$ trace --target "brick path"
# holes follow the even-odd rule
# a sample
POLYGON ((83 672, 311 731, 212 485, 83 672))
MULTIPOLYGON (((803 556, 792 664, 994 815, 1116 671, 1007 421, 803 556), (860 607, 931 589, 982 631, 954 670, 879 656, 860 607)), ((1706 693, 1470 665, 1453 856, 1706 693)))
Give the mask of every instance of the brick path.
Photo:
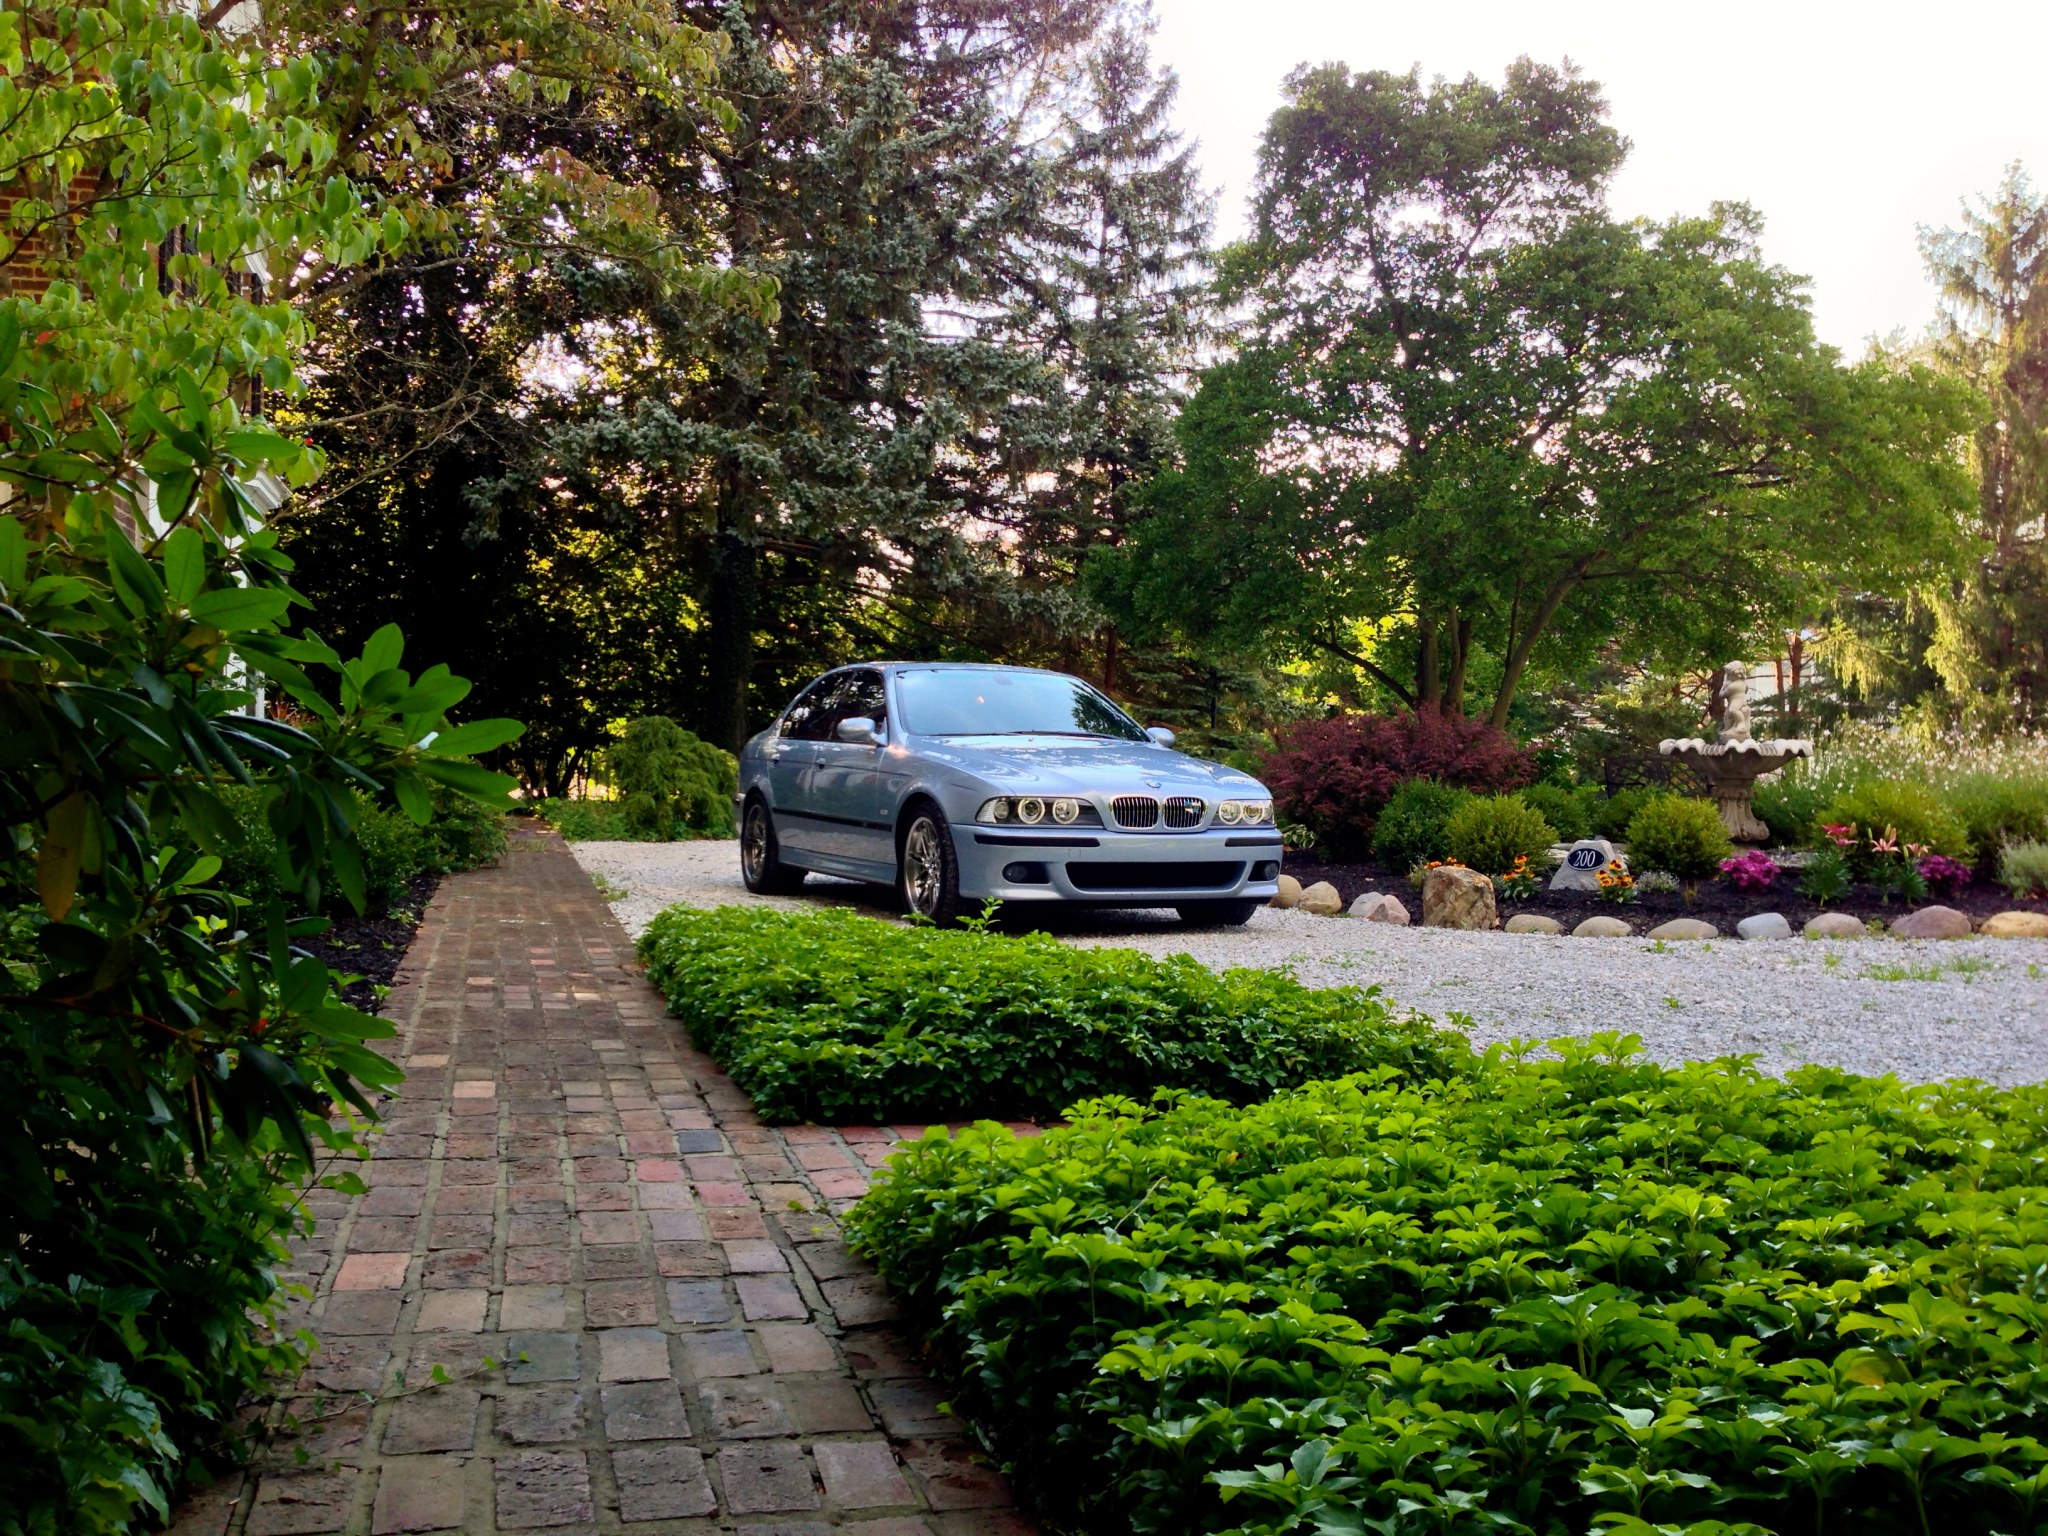
POLYGON ((634 966, 626 937, 564 846, 550 834, 520 833, 499 867, 447 880, 428 909, 387 1007, 410 1078, 388 1113, 361 1199, 324 1196, 302 1262, 320 1349, 286 1406, 302 1428, 270 1449, 248 1477, 221 1484, 186 1508, 175 1536, 290 1536, 294 1533, 748 1532, 758 1536, 1012 1536, 1030 1531, 999 1477, 975 1462, 897 1333, 880 1282, 842 1246, 832 1215, 858 1196, 896 1138, 922 1128, 764 1128, 733 1084, 690 1044, 634 966))

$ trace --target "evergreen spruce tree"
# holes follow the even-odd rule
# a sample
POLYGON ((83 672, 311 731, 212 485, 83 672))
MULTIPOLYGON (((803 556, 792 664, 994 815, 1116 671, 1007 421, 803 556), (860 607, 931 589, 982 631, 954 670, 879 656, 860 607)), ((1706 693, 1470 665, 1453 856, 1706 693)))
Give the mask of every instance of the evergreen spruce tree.
MULTIPOLYGON (((1194 149, 1172 124, 1178 78, 1150 61, 1150 8, 1131 7, 1115 15, 1088 53, 1078 90, 1066 104, 1046 168, 1048 194, 1032 247, 1032 278, 1011 321, 1057 372, 1056 437, 1013 518, 1019 574, 1027 588, 1071 594, 1092 549, 1119 544, 1140 508, 1137 492, 1173 455, 1173 426, 1207 326, 1210 300, 1206 253, 1214 206, 1201 185, 1194 149)), ((1062 665, 1093 671, 1113 690, 1191 694, 1189 663, 1162 656, 1136 655, 1092 605, 1068 604, 1066 633, 1048 637, 1051 653, 1062 665)), ((1195 667, 1205 688, 1213 669, 1195 667)))
POLYGON ((2048 197, 2036 191, 2016 164, 1991 199, 1965 213, 1961 229, 1922 232, 1923 253, 1944 298, 1934 341, 1940 364, 1981 391, 1989 408, 1971 443, 1979 486, 1975 564, 1965 575, 1928 593, 1935 623, 1925 658, 1946 684, 1954 717, 1971 726, 2037 728, 2048 723, 2048 197))

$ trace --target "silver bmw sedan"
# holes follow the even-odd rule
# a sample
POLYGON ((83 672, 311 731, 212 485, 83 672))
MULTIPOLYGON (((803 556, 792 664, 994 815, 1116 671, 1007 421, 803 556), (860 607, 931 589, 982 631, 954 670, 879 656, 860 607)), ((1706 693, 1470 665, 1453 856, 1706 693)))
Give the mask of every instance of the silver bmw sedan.
POLYGON ((1189 924, 1240 925, 1276 891, 1283 851, 1268 790, 1242 772, 1174 751, 1172 731, 1143 728, 1101 692, 1078 678, 1038 669, 965 664, 874 663, 839 668, 814 681, 741 753, 737 802, 743 878, 755 893, 791 894, 810 871, 896 886, 907 909, 943 925, 991 900, 1122 907, 1171 906, 1189 924))

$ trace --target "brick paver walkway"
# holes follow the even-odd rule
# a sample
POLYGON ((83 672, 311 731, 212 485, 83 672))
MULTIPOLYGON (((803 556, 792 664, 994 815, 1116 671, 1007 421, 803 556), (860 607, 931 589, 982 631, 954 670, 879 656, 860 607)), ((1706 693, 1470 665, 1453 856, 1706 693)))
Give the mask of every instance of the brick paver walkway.
POLYGON ((975 1462, 897 1333, 880 1282, 842 1246, 832 1215, 857 1197, 895 1139, 921 1129, 764 1128, 734 1085, 689 1043, 634 965, 626 937, 564 846, 550 834, 519 834, 499 867, 449 879, 429 907, 387 1007, 410 1078, 388 1114, 360 1199, 326 1198, 302 1262, 320 1349, 287 1405, 302 1430, 273 1447, 249 1477, 220 1485, 185 1511, 177 1536, 287 1536, 291 1533, 746 1532, 759 1536, 957 1536, 1030 1532, 998 1477, 975 1462))

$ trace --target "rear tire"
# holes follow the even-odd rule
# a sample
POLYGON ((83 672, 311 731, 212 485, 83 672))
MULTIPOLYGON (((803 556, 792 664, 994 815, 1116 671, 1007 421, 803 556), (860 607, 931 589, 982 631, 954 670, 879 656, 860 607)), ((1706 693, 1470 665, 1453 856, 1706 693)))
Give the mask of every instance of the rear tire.
POLYGON ((1262 903, 1254 899, 1223 899, 1179 904, 1175 910, 1184 924, 1193 927, 1236 927, 1245 925, 1262 903))
POLYGON ((742 880, 749 891, 759 895, 793 895, 803 886, 806 871, 785 864, 781 859, 770 812, 762 799, 748 800, 744 811, 740 836, 742 880))
POLYGON ((962 902, 957 857, 950 833, 940 813, 927 802, 917 805, 899 837, 897 889, 907 911, 942 927, 953 927, 962 913, 962 902))

